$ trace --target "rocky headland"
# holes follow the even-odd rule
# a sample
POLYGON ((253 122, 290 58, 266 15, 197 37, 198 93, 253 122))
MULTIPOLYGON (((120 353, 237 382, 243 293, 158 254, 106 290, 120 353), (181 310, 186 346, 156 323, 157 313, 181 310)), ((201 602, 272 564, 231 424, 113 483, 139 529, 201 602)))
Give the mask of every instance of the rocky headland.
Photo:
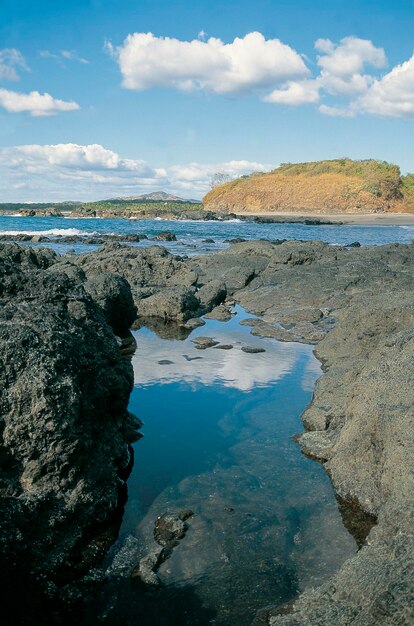
POLYGON ((357 538, 361 549, 324 586, 306 591, 288 606, 269 610, 261 616, 261 623, 289 626, 304 624, 373 626, 411 624, 413 588, 413 406, 412 367, 414 356, 414 245, 396 244, 373 248, 332 246, 319 242, 276 242, 256 241, 238 243, 219 253, 188 258, 172 255, 159 245, 140 249, 108 241, 97 252, 59 257, 49 250, 32 250, 9 244, 1 247, 3 273, 2 314, 3 368, 6 378, 3 384, 2 510, 2 555, 18 553, 20 544, 27 547, 28 523, 36 517, 36 528, 43 528, 42 542, 35 532, 30 549, 39 571, 58 573, 63 561, 84 538, 91 519, 104 521, 116 508, 120 475, 129 461, 127 450, 137 424, 126 411, 132 376, 129 362, 121 355, 115 335, 122 336, 130 325, 150 324, 167 337, 173 324, 188 335, 201 315, 228 316, 235 301, 257 317, 247 321, 254 334, 286 341, 313 343, 325 372, 316 385, 313 401, 303 416, 306 431, 296 437, 304 452, 322 463, 333 481, 345 522, 357 538))
POLYGON ((412 174, 401 176, 399 166, 372 159, 357 161, 344 158, 335 160, 300 163, 284 163, 271 172, 258 172, 229 181, 214 187, 203 199, 204 209, 212 211, 228 211, 242 214, 246 212, 259 213, 280 213, 289 212, 303 214, 358 214, 394 212, 401 213, 414 212, 414 178, 412 174))

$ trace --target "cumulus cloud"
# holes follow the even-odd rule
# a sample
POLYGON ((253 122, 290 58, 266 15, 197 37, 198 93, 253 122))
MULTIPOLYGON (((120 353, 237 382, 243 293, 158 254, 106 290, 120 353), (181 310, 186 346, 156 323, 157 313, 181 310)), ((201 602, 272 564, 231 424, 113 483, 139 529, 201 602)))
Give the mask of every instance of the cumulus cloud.
POLYGON ((119 170, 138 171, 141 173, 148 173, 148 169, 144 161, 123 159, 116 153, 98 144, 84 145, 69 143, 65 144, 43 145, 28 145, 17 147, 15 153, 22 163, 28 160, 40 162, 46 162, 50 165, 73 169, 90 170, 119 170))
POLYGON ((210 37, 206 42, 199 38, 191 41, 181 41, 175 38, 157 37, 150 33, 138 33, 130 34, 119 48, 107 43, 107 48, 118 62, 123 78, 123 87, 133 90, 143 90, 155 87, 173 88, 183 91, 191 91, 202 90, 222 95, 243 93, 272 88, 288 80, 307 77, 309 71, 300 55, 290 47, 277 39, 266 40, 260 32, 252 32, 241 38, 235 38, 232 43, 226 44, 218 38, 210 37))
POLYGON ((23 56, 20 51, 14 48, 5 48, 0 50, 0 80, 5 79, 15 81, 19 80, 18 69, 26 71, 30 70, 23 56))
POLYGON ((43 145, 33 144, 0 149, 0 193, 5 200, 61 200, 69 198, 82 199, 98 199, 126 195, 133 195, 162 188, 170 192, 184 195, 188 197, 202 197, 208 190, 212 175, 219 170, 233 177, 259 170, 272 169, 264 164, 242 160, 205 164, 195 162, 167 167, 154 167, 143 160, 122 158, 119 154, 98 144, 82 145, 69 143, 65 144, 43 145))
POLYGON ((290 81, 281 89, 275 90, 268 95, 264 97, 264 101, 272 103, 283 104, 291 106, 297 106, 310 103, 315 103, 319 101, 319 92, 320 86, 317 80, 306 80, 304 81, 290 81))
POLYGON ((383 68, 387 63, 384 49, 375 47, 371 41, 351 36, 343 38, 337 45, 328 39, 318 39, 315 43, 315 48, 324 54, 317 56, 317 63, 324 71, 332 75, 339 76, 348 76, 360 73, 365 65, 370 65, 377 68, 383 68))
POLYGON ((388 73, 380 79, 374 81, 369 88, 354 105, 354 112, 361 111, 366 113, 388 117, 414 118, 414 54, 409 60, 395 67, 388 73))
POLYGON ((262 99, 266 102, 291 106, 320 103, 318 109, 322 114, 337 117, 354 117, 360 114, 367 114, 387 117, 414 118, 414 55, 408 60, 396 66, 383 76, 373 73, 387 66, 387 60, 384 50, 374 45, 371 41, 354 37, 344 37, 338 44, 328 39, 319 39, 314 43, 317 52, 316 63, 320 69, 319 74, 313 78, 287 81, 262 99))
POLYGON ((33 91, 29 93, 21 93, 4 89, 0 89, 0 106, 10 113, 14 113, 27 112, 36 117, 43 116, 49 116, 54 115, 58 112, 78 110, 80 107, 76 102, 72 101, 68 102, 58 99, 53 98, 50 94, 46 93, 42 94, 37 91, 33 91))

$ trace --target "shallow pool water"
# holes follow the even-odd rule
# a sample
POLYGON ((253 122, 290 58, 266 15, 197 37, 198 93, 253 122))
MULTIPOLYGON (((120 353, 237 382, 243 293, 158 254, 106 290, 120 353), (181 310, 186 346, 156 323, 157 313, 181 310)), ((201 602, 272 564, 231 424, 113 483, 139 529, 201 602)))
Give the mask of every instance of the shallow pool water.
POLYGON ((251 336, 247 327, 238 324, 247 314, 238 306, 237 313, 229 323, 210 321, 185 339, 161 339, 146 327, 135 333, 139 348, 133 358, 136 381, 129 408, 144 421, 144 438, 135 444, 135 466, 128 483, 129 496, 119 538, 107 560, 107 565, 132 538, 143 556, 151 543, 154 520, 164 512, 189 508, 194 511, 187 534, 157 571, 162 584, 159 589, 146 592, 132 588, 129 579, 114 575, 101 600, 101 619, 106 623, 169 625, 215 624, 222 626, 248 626, 260 608, 289 601, 306 587, 323 581, 356 551, 356 543, 343 526, 331 484, 322 466, 303 456, 291 436, 304 429, 299 416, 310 401, 315 381, 320 374, 320 367, 309 346, 266 340, 251 336), (234 345, 229 351, 216 348, 197 350, 191 340, 197 336, 209 336, 224 344, 234 345), (240 349, 246 345, 266 348, 264 353, 248 354, 240 349))

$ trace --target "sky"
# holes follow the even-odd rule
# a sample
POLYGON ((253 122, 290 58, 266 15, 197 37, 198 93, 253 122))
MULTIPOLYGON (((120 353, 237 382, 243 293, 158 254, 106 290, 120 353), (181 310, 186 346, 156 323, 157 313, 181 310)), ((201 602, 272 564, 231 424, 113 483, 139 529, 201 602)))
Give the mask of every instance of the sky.
POLYGON ((347 157, 358 159, 375 158, 398 164, 403 173, 414 172, 414 0, 225 0, 116 0, 0 0, 0 202, 87 200, 132 196, 161 189, 188 198, 200 198, 207 192, 216 171, 234 177, 254 171, 268 171, 281 163, 347 157))

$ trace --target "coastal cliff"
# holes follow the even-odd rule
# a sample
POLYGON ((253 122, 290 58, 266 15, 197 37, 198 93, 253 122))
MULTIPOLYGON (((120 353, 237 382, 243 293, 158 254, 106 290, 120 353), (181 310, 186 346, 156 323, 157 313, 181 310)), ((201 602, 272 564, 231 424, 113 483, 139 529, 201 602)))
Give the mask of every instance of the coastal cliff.
POLYGON ((402 177, 398 166, 375 160, 355 161, 348 159, 292 164, 284 164, 269 173, 258 172, 216 186, 203 199, 204 209, 212 211, 225 211, 241 214, 245 212, 258 213, 286 212, 316 214, 333 214, 348 213, 355 214, 393 212, 414 212, 413 175, 402 177))

